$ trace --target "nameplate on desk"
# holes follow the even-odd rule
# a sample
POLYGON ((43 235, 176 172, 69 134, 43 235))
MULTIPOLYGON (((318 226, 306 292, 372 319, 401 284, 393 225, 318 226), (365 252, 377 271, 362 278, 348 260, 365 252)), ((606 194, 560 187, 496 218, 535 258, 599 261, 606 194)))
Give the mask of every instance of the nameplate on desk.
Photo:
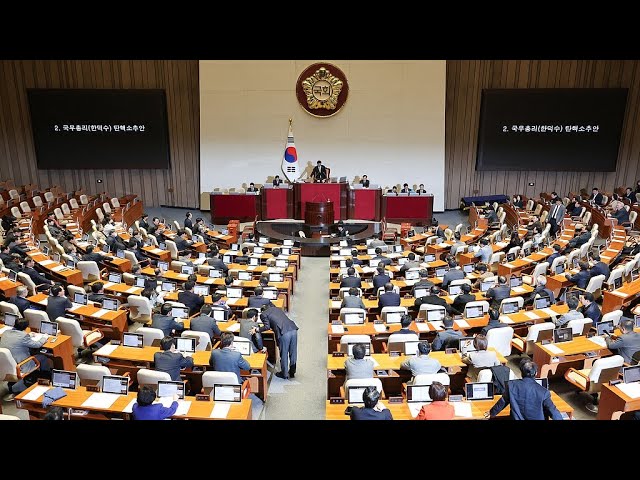
POLYGON ((88 385, 85 387, 87 392, 94 392, 98 393, 101 392, 101 389, 99 385, 88 385))
POLYGON ((335 357, 343 357, 345 356, 345 352, 332 352, 332 356, 335 357))
POLYGON ((462 402, 463 400, 463 395, 449 395, 448 400, 450 402, 462 402))
POLYGON ((445 354, 453 354, 457 353, 457 349, 455 348, 446 348, 445 350, 445 354))
POLYGON ((620 379, 614 379, 609 381, 609 385, 613 386, 621 383, 623 381, 620 379))
POLYGON ((196 394, 195 398, 197 402, 198 401, 210 401, 211 399, 210 395, 206 394, 196 394))
POLYGON ((343 404, 345 403, 345 399, 340 397, 330 397, 329 402, 330 400, 330 404, 343 404))
POLYGON ((50 380, 49 380, 45 378, 39 378, 37 381, 38 385, 49 386, 51 385, 50 380))
POLYGON ((404 399, 402 396, 392 396, 388 398, 388 403, 391 404, 399 404, 403 403, 404 399))
POLYGON ((401 352, 399 351, 390 351, 389 354, 390 357, 399 357, 401 354, 401 352))
POLYGON ((385 370, 376 370, 376 374, 378 377, 385 376, 389 376, 389 373, 385 370))

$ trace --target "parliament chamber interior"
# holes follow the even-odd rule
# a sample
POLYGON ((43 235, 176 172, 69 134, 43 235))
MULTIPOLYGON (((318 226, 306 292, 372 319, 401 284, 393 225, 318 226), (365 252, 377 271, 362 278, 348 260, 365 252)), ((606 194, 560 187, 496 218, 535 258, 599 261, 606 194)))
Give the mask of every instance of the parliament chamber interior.
POLYGON ((335 62, 279 60, 0 60, 0 222, 0 419, 5 420, 468 420, 640 420, 640 146, 638 60, 344 60, 335 62))

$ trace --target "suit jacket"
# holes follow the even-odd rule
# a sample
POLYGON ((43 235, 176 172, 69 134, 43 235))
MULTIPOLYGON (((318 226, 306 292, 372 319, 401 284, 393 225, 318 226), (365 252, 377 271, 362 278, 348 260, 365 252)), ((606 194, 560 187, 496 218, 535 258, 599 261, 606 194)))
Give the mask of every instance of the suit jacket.
POLYGON ((381 255, 373 257, 373 259, 378 260, 379 260, 379 264, 383 264, 387 266, 391 265, 392 263, 392 259, 381 255))
POLYGON ((485 336, 489 330, 496 328, 506 327, 508 325, 501 322, 499 321, 501 320, 495 320, 497 321, 490 320, 488 324, 484 327, 482 328, 481 333, 485 336))
POLYGON ((454 301, 453 300, 452 308, 459 313, 462 314, 467 303, 476 300, 475 296, 470 293, 468 294, 463 294, 457 295, 454 301))
POLYGON ((9 301, 13 304, 17 306, 20 313, 23 314, 24 310, 30 308, 30 302, 25 298, 16 296, 12 296, 9 301))
POLYGON ((159 314, 154 314, 152 317, 152 321, 151 328, 157 328, 162 330, 165 336, 171 336, 173 330, 180 331, 184 330, 184 325, 178 322, 172 317, 159 314))
POLYGON ((207 263, 211 266, 219 270, 225 271, 225 275, 227 273, 229 269, 227 265, 223 262, 221 258, 207 258, 207 263))
POLYGON ((584 244, 591 238, 591 234, 587 231, 586 231, 575 237, 567 243, 567 247, 575 248, 579 248, 580 247, 584 244))
POLYGON ((274 179, 272 183, 274 187, 276 187, 280 185, 281 183, 282 185, 282 179, 274 179))
POLYGON ((368 180, 360 180, 359 184, 360 183, 365 188, 369 188, 370 184, 370 180, 366 179, 368 180))
POLYGON ((182 303, 189 308, 189 314, 190 316, 200 311, 200 309, 204 304, 204 298, 192 292, 188 291, 183 291, 178 294, 178 302, 182 303))
MULTIPOLYGON (((560 256, 561 256, 561 254, 557 252, 555 252, 548 257, 546 261, 549 263, 549 268, 551 268, 551 264, 552 266, 554 260, 560 256)), ((555 272, 551 272, 554 274, 555 274, 555 272)))
POLYGON ((115 253, 116 250, 125 250, 126 246, 122 241, 119 236, 114 237, 110 236, 108 236, 105 242, 110 247, 110 251, 115 253))
POLYGON ((106 294, 92 293, 88 295, 88 299, 89 301, 102 304, 104 300, 106 294))
POLYGON ((526 300, 524 303, 529 304, 533 303, 536 295, 537 294, 541 296, 545 296, 549 297, 551 305, 555 303, 555 297, 553 291, 543 287, 542 285, 537 285, 534 290, 526 300))
POLYGON ((609 266, 603 262, 601 261, 597 263, 589 270, 590 277, 593 277, 599 275, 605 275, 605 282, 609 278, 610 272, 609 266))
POLYGON ((445 301, 445 299, 436 295, 429 295, 422 297, 415 300, 414 304, 419 310, 420 306, 425 303, 428 304, 440 306, 444 307, 449 314, 453 313, 451 306, 445 301))
POLYGON ((342 308, 358 308, 365 309, 365 307, 361 297, 357 296, 345 296, 342 302, 341 307, 342 308))
POLYGON ((29 276, 34 283, 38 286, 44 284, 51 284, 53 283, 43 275, 38 272, 33 268, 26 268, 26 267, 22 269, 22 273, 24 273, 29 276))
MULTIPOLYGON (((239 336, 247 339, 252 340, 252 333, 251 335, 250 331, 255 327, 259 329, 260 324, 252 320, 246 318, 244 319, 240 319, 240 325, 239 336)), ((254 352, 257 351, 256 347, 252 341, 251 345, 254 352)))
POLYGON ((191 244, 189 241, 181 237, 175 237, 174 241, 176 245, 177 250, 179 251, 183 251, 188 250, 191 244))
POLYGON ((511 418, 515 420, 544 420, 550 417, 554 420, 562 420, 562 416, 552 401, 550 391, 540 385, 532 378, 525 378, 518 380, 510 380, 507 384, 505 392, 501 398, 490 411, 491 416, 497 415, 508 403, 510 406, 511 418))
POLYGON ((447 289, 450 283, 454 280, 459 280, 465 278, 465 274, 461 269, 457 268, 452 268, 446 272, 443 278, 442 284, 442 288, 447 289))
POLYGON ((83 255, 82 258, 83 261, 93 261, 97 263, 99 263, 103 261, 103 255, 100 254, 94 251, 94 252, 83 255))
POLYGON ((190 368, 194 366, 193 357, 184 357, 180 352, 162 351, 154 353, 154 370, 168 373, 171 377, 171 381, 180 381, 180 370, 183 368, 190 368))
POLYGON ((250 370, 250 364, 240 353, 229 348, 224 348, 220 349, 216 349, 212 350, 209 363, 213 367, 215 371, 228 372, 232 372, 237 375, 238 383, 242 384, 241 370, 250 370))
POLYGON ((577 285, 578 288, 585 289, 587 286, 591 277, 589 270, 580 270, 577 274, 573 275, 566 275, 567 280, 577 285))
POLYGON ((141 407, 136 401, 132 408, 133 420, 163 420, 170 417, 175 414, 179 405, 175 400, 168 408, 159 403, 141 407))
POLYGON ((341 288, 346 287, 352 287, 361 288, 361 284, 362 282, 360 277, 351 276, 347 276, 342 278, 340 285, 341 288))
POLYGON ((601 321, 602 315, 600 309, 596 303, 593 302, 586 308, 583 307, 582 312, 585 318, 592 318, 594 325, 601 321))
POLYGON ((375 239, 369 243, 369 248, 384 247, 386 246, 386 244, 383 240, 379 239, 375 239))
POLYGON ((414 261, 408 260, 400 269, 400 273, 405 274, 403 273, 410 269, 420 268, 420 263, 416 261, 414 261))
POLYGON ((413 285, 412 292, 412 294, 415 298, 415 291, 418 289, 426 289, 428 293, 430 290, 434 285, 431 281, 427 280, 419 280, 418 282, 413 285))
POLYGON ((607 336, 605 338, 608 349, 616 349, 618 354, 621 355, 626 363, 630 363, 633 355, 640 350, 640 333, 636 332, 631 332, 620 336, 614 340, 607 336))
POLYGON ((378 288, 382 287, 387 283, 391 282, 391 278, 386 274, 381 274, 383 275, 374 275, 373 278, 373 286, 374 292, 377 292, 378 288))
POLYGON ((184 223, 184 227, 192 230, 193 228, 193 221, 189 218, 185 218, 184 223))
POLYGON ((354 357, 349 357, 345 362, 346 378, 347 380, 351 379, 355 379, 372 378, 374 375, 374 364, 372 360, 368 358, 358 359, 352 358, 354 357))
POLYGON ((194 331, 206 332, 213 341, 213 337, 218 337, 222 334, 215 320, 211 317, 207 315, 201 315, 192 318, 190 324, 190 329, 194 331))
POLYGON ((327 178, 327 171, 325 166, 324 165, 320 165, 320 166, 316 165, 313 169, 311 175, 313 177, 317 180, 323 180, 327 178))
POLYGON ((491 288, 487 291, 485 296, 489 299, 491 299, 493 303, 499 305, 502 300, 510 297, 511 290, 509 285, 500 285, 496 287, 491 288))
POLYGON ((622 208, 612 213, 612 217, 617 219, 619 224, 626 223, 630 221, 629 216, 629 212, 624 208, 622 208))
POLYGON ((363 261, 359 259, 356 257, 352 257, 352 258, 353 265, 363 265, 363 261))
POLYGON ((560 317, 554 322, 557 327, 563 327, 567 325, 570 320, 580 319, 584 318, 584 315, 576 310, 571 310, 566 313, 560 317))
POLYGON ((391 291, 392 292, 387 292, 380 295, 378 301, 378 305, 380 309, 387 306, 400 306, 401 300, 400 296, 398 293, 391 291))
POLYGON ((389 409, 384 409, 380 412, 372 408, 360 407, 354 407, 350 414, 351 420, 393 420, 392 414, 389 409))
POLYGON ((262 296, 255 296, 255 295, 248 298, 248 307, 251 308, 255 308, 259 309, 264 305, 268 305, 272 303, 270 299, 265 298, 262 296))
POLYGON ((602 205, 603 201, 603 195, 600 193, 594 196, 592 193, 588 200, 593 200, 595 204, 600 205, 602 205))
POLYGON ((557 225, 562 225, 563 219, 565 215, 566 211, 566 207, 561 203, 558 205, 554 205, 552 206, 549 214, 550 218, 554 218, 556 222, 557 225))
POLYGON ((481 247, 474 255, 475 258, 479 258, 482 263, 488 264, 490 260, 493 253, 493 251, 491 245, 488 245, 481 247))
POLYGON ((440 362, 436 359, 432 358, 427 355, 415 355, 417 356, 412 356, 401 364, 401 368, 404 369, 411 370, 413 376, 421 374, 435 374, 440 370, 441 366, 440 362))
MULTIPOLYGON (((5 348, 9 350, 16 363, 20 363, 26 359, 31 355, 30 349, 36 349, 41 347, 47 341, 45 340, 38 342, 33 339, 25 331, 19 331, 15 329, 11 329, 4 332, 0 339, 0 348, 5 348)), ((34 368, 34 363, 31 361, 21 367, 21 371, 27 372, 34 368)))
POLYGON ((432 345, 433 350, 440 351, 444 350, 447 348, 458 348, 458 339, 463 338, 463 334, 459 331, 455 330, 451 329, 446 329, 443 331, 438 332, 436 336, 432 345))
POLYGON ((53 296, 49 296, 47 301, 46 312, 50 320, 55 322, 58 317, 64 317, 66 310, 73 307, 72 302, 66 297, 53 296))
POLYGON ((281 336, 287 333, 298 330, 298 326, 285 314, 283 310, 272 305, 267 308, 266 310, 261 313, 261 319, 264 325, 260 328, 260 332, 268 330, 273 330, 276 341, 279 345, 281 336))

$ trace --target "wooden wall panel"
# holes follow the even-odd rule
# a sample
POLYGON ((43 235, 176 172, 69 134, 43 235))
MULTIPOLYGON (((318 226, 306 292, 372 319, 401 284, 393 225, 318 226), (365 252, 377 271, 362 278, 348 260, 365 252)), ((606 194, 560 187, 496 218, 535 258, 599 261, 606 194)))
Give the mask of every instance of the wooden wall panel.
POLYGON ((0 61, 0 180, 11 179, 18 185, 34 183, 43 188, 58 184, 66 192, 82 186, 89 193, 106 191, 110 194, 120 196, 126 193, 137 193, 148 206, 168 205, 193 208, 199 206, 199 82, 198 61, 132 60, 68 60, 46 61, 0 61), (41 170, 37 168, 26 93, 27 88, 143 88, 166 89, 171 169, 159 170, 41 170), (103 179, 103 184, 95 183, 97 179, 103 179))
POLYGON ((489 61, 473 60, 447 61, 446 139, 445 144, 445 173, 446 209, 457 208, 461 197, 497 193, 513 194, 518 193, 537 197, 540 192, 557 190, 561 195, 584 187, 590 190, 594 185, 608 192, 619 186, 633 186, 640 177, 639 159, 640 155, 640 61, 596 60, 496 60, 489 61), (482 88, 629 88, 629 95, 621 139, 616 172, 597 172, 493 171, 479 172, 475 169, 481 95, 482 88), (528 182, 535 182, 535 187, 529 187, 528 182))

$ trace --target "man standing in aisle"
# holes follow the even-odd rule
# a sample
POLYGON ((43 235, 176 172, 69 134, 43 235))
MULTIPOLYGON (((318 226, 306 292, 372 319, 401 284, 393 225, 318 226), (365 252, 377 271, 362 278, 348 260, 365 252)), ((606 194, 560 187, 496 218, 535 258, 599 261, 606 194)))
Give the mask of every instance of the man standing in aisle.
POLYGON ((272 330, 280 352, 280 361, 281 371, 276 373, 277 377, 285 379, 294 378, 296 373, 297 351, 297 336, 298 326, 285 314, 283 310, 271 304, 262 306, 262 312, 260 317, 264 325, 258 330, 261 332, 268 330, 272 330))

